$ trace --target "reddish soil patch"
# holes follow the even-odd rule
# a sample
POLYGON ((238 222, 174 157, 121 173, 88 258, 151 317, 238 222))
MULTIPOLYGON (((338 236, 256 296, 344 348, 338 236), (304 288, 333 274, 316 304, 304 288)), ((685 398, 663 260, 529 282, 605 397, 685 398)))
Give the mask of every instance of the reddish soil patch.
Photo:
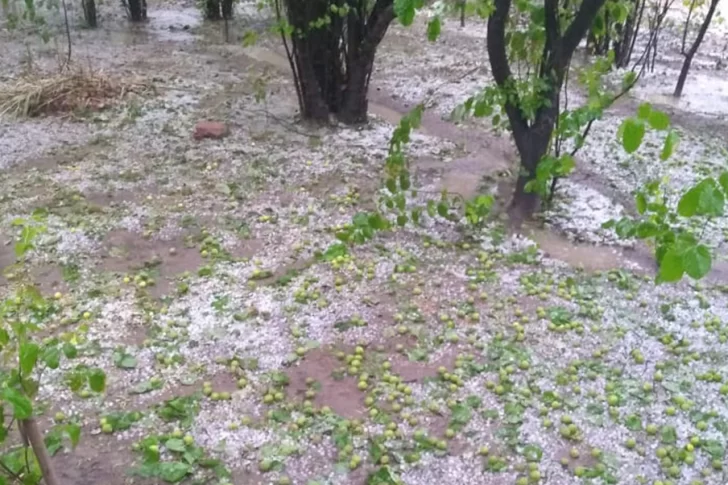
POLYGON ((568 466, 569 470, 573 472, 578 467, 593 468, 598 464, 598 460, 591 455, 591 448, 584 444, 580 444, 573 447, 579 451, 579 457, 574 458, 570 455, 571 447, 566 447, 560 450, 555 454, 554 459, 560 463, 563 458, 567 458, 569 462, 568 466))
POLYGON ((356 378, 349 376, 339 379, 333 378, 333 372, 342 366, 341 362, 327 350, 316 349, 308 353, 298 366, 289 370, 288 375, 290 381, 287 389, 288 397, 293 398, 305 399, 305 393, 308 388, 305 380, 310 377, 320 384, 320 388, 317 392, 313 401, 316 406, 328 406, 337 414, 343 417, 351 419, 362 417, 366 412, 363 393, 358 389, 356 378))
POLYGON ((142 195, 137 192, 128 190, 116 190, 118 191, 102 192, 92 192, 85 195, 86 201, 97 206, 112 206, 122 204, 126 202, 136 202, 142 199, 142 195))
POLYGON ((59 291, 64 293, 67 289, 67 286, 64 280, 62 272, 58 266, 52 265, 44 265, 32 270, 32 279, 43 294, 49 295, 59 291))
POLYGON ((431 421, 427 427, 431 436, 435 436, 441 439, 445 439, 448 445, 447 448, 449 454, 454 455, 462 454, 468 447, 467 442, 456 436, 455 438, 448 440, 445 437, 446 430, 448 430, 449 416, 437 416, 431 421))
POLYGON ((155 481, 129 476, 129 472, 133 467, 134 457, 130 450, 131 443, 122 441, 108 435, 92 435, 88 429, 84 429, 79 444, 73 451, 66 453, 59 452, 52 460, 55 466, 60 482, 64 485, 126 485, 130 484, 141 485, 153 485, 155 481))
POLYGON ((427 378, 437 377, 438 373, 438 368, 442 366, 449 370, 453 369, 457 354, 456 348, 432 362, 426 362, 412 361, 405 355, 397 354, 391 358, 393 372, 401 377, 404 382, 417 382, 427 378))
POLYGON ((203 260, 197 248, 186 247, 182 238, 166 241, 146 239, 138 234, 123 230, 110 231, 104 241, 106 252, 103 268, 110 271, 125 272, 149 268, 158 272, 159 277, 150 291, 153 296, 160 297, 168 293, 170 285, 170 279, 176 275, 189 271, 195 271, 203 264, 203 260), (174 255, 170 251, 171 247, 175 249, 174 255))

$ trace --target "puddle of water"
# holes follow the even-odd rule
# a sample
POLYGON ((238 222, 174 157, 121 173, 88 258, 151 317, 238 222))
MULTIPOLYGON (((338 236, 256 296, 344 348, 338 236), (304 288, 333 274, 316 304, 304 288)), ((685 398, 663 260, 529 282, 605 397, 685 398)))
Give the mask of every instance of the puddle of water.
POLYGON ((290 70, 290 65, 287 58, 270 49, 257 46, 251 46, 244 49, 243 53, 252 59, 269 64, 280 70, 285 71, 290 70))
POLYGON ((635 253, 634 258, 618 249, 607 246, 598 246, 573 242, 562 235, 545 229, 533 227, 523 228, 524 235, 536 242, 542 251, 546 253, 550 258, 562 261, 574 267, 582 267, 588 271, 604 271, 623 268, 649 270, 654 267, 654 263, 648 256, 635 253))

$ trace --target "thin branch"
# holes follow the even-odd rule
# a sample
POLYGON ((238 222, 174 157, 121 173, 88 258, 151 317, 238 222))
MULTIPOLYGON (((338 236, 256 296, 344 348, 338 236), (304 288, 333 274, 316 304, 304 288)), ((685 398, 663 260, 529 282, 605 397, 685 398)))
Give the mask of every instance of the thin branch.
POLYGON ((685 48, 686 43, 687 33, 689 29, 690 22, 693 11, 696 4, 696 0, 691 0, 690 7, 688 13, 683 30, 681 45, 681 54, 685 56, 686 55, 685 48))
MULTIPOLYGON (((284 29, 280 26, 280 34, 286 53, 292 73, 298 101, 302 110, 304 106, 303 101, 302 89, 296 67, 294 63, 294 56, 289 47, 284 29)), ((282 17, 280 5, 280 0, 274 0, 275 11, 277 20, 280 24, 282 17)))
POLYGON ((67 40, 68 48, 68 53, 67 58, 66 65, 63 69, 69 65, 71 61, 72 51, 72 43, 71 38, 70 27, 68 17, 66 1, 62 0, 62 3, 64 15, 65 28, 67 40))
POLYGON ((579 10, 567 29, 563 37, 563 46, 565 57, 570 57, 580 42, 584 37, 592 22, 598 12, 604 4, 606 0, 584 0, 579 8, 579 10))

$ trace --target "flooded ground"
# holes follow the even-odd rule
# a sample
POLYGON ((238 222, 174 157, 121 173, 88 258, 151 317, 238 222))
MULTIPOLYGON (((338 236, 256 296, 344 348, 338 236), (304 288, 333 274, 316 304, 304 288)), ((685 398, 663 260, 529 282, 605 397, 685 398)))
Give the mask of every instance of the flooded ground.
MULTIPOLYGON (((276 38, 268 33, 272 13, 249 2, 239 3, 225 44, 221 23, 205 23, 193 2, 149 2, 149 22, 131 27, 116 4, 101 4, 99 30, 72 29, 74 65, 118 79, 143 79, 150 89, 118 99, 105 111, 25 119, 0 118, 0 266, 12 266, 18 219, 41 213, 45 230, 25 262, 34 281, 52 304, 42 323, 49 332, 79 332, 79 356, 43 373, 40 397, 60 423, 80 423, 83 437, 75 451, 65 444, 52 451, 64 485, 150 483, 353 485, 422 485, 583 484, 586 476, 598 483, 723 485, 727 436, 728 305, 722 264, 705 282, 655 286, 652 250, 602 228, 604 221, 634 213, 633 194, 650 177, 666 177, 672 195, 704 175, 724 168, 726 141, 702 129, 722 129, 722 70, 697 69, 688 80, 685 99, 669 101, 669 77, 649 76, 635 93, 597 123, 579 158, 576 175, 562 181, 553 207, 515 234, 501 218, 512 188, 517 158, 507 136, 495 133, 481 120, 450 123, 451 109, 490 81, 483 21, 448 19, 440 42, 426 45, 424 18, 408 29, 393 24, 378 54, 370 95, 371 122, 362 127, 313 127, 300 123, 287 63, 276 38), (443 217, 423 217, 422 224, 384 231, 362 245, 342 246, 335 235, 357 215, 377 204, 384 159, 393 128, 416 103, 425 101, 428 108, 407 149, 417 195, 408 202, 425 204, 444 189, 468 199, 487 192, 496 196, 495 218, 477 229, 443 217), (619 125, 644 98, 668 104, 682 140, 673 161, 660 163, 654 138, 635 156, 624 156, 615 136, 619 125), (105 394, 66 386, 80 366, 101 367, 108 375, 105 394), (193 139, 200 121, 225 123, 220 139, 193 139), (239 40, 251 28, 261 35, 255 46, 244 48, 239 40), (715 90, 714 103, 703 95, 715 90)), ((0 69, 4 80, 28 71, 55 70, 65 48, 2 31, 0 69)), ((717 219, 705 232, 716 249, 725 247, 723 221, 717 219)), ((710 37, 697 65, 709 65, 723 39, 710 37)), ((0 278, 0 295, 12 295, 12 277, 0 278)), ((668 48, 659 69, 674 69, 668 48)), ((44 430, 52 427, 51 415, 41 417, 44 430)))

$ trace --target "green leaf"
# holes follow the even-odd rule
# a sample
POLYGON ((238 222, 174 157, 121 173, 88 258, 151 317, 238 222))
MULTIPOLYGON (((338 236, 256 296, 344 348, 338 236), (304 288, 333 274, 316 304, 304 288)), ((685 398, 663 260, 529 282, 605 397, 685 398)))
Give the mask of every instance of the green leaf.
POLYGON ((684 217, 691 217, 697 213, 700 199, 700 191, 697 186, 690 189, 682 195, 678 203, 678 214, 684 217))
POLYGON ((689 190, 683 195, 678 203, 678 214, 684 217, 691 217, 695 215, 720 216, 724 214, 725 197, 714 179, 708 178, 700 182, 689 190))
POLYGON ((662 444, 675 444, 677 441, 677 433, 674 427, 670 426, 663 426, 660 433, 661 439, 662 444))
POLYGON ((60 364, 60 356, 61 354, 57 346, 52 346, 54 347, 49 347, 44 350, 43 358, 42 359, 46 366, 47 366, 51 369, 57 369, 60 364))
POLYGON ((377 212, 370 215, 369 218, 369 224, 373 229, 378 230, 383 230, 389 228, 389 222, 381 214, 377 212))
POLYGON ((22 374, 27 375, 31 373, 37 361, 40 349, 37 344, 30 342, 26 342, 20 345, 19 354, 19 361, 22 374))
POLYGON ((182 481, 192 470, 190 465, 180 462, 172 461, 174 462, 161 462, 159 465, 159 475, 161 479, 169 483, 176 483, 182 481))
MULTIPOLYGON (((328 261, 332 261, 340 256, 344 256, 348 253, 348 249, 346 245, 339 243, 331 244, 328 249, 324 252, 322 256, 321 256, 323 260, 328 261)), ((368 219, 367 222, 368 225, 368 219)))
POLYGON ((633 153, 640 147, 645 133, 645 127, 643 121, 635 118, 628 118, 623 123, 622 143, 623 147, 627 153, 633 153))
POLYGON ((105 388, 106 384, 106 376, 103 370, 98 368, 94 368, 96 369, 91 369, 88 375, 88 379, 89 387, 95 392, 103 392, 105 388))
POLYGON ((114 362, 117 367, 125 369, 132 369, 137 366, 137 362, 136 358, 132 355, 122 351, 115 353, 114 358, 114 362))
POLYGON ((393 471, 387 466, 383 466, 376 471, 369 474, 366 481, 366 485, 398 485, 400 482, 396 477, 393 471))
POLYGON ((400 227, 404 227, 406 224, 408 220, 408 218, 406 215, 402 214, 397 217, 397 223, 400 227))
POLYGON ((432 42, 436 41, 439 36, 441 32, 441 22, 439 16, 436 16, 429 20, 427 28, 427 36, 429 41, 432 42))
POLYGON ((428 199, 427 204, 427 212, 430 217, 435 217, 436 213, 436 205, 434 201, 428 199))
POLYGON ((472 412, 471 408, 463 404, 457 404, 452 410, 451 420, 450 423, 450 427, 456 430, 462 429, 470 420, 472 416, 472 412))
POLYGON ((81 430, 80 425, 76 424, 67 424, 65 430, 68 435, 72 445, 75 448, 78 444, 80 440, 81 430))
POLYGON ((242 43, 243 47, 249 47, 255 44, 257 44, 256 43, 258 39, 258 35, 256 31, 252 30, 248 30, 243 33, 242 43))
POLYGON ((408 26, 412 24, 415 14, 415 8, 418 1, 416 0, 394 0, 393 6, 394 10, 396 16, 404 26, 408 26))
POLYGON ((640 192, 636 196, 636 207, 639 214, 644 214, 645 211, 647 207, 647 203, 646 198, 644 194, 640 192))
POLYGON ((440 216, 444 218, 448 218, 449 216, 449 208, 447 203, 443 201, 441 201, 441 202, 437 204, 437 212, 440 216))
POLYGON ((522 453, 525 459, 530 462, 539 462, 543 455, 543 450, 538 446, 529 444, 524 447, 522 453))
POLYGON ((709 248, 702 244, 690 247, 682 254, 682 264, 686 273, 691 277, 695 279, 699 279, 707 275, 711 268, 712 262, 712 257, 709 248))
POLYGON ((721 442, 717 440, 707 440, 703 443, 701 443, 701 447, 705 449, 712 459, 717 460, 723 460, 725 455, 725 445, 721 442))
POLYGON ((385 183, 386 188, 393 194, 397 192, 397 187, 396 180, 393 178, 388 178, 385 183))
POLYGON ((13 416, 17 419, 26 419, 32 416, 32 403, 28 398, 15 389, 10 387, 5 387, 2 391, 2 396, 3 400, 11 404, 13 408, 13 416))
POLYGON ((644 103, 640 104, 637 111, 637 115, 639 119, 644 120, 648 120, 652 112, 652 108, 650 104, 651 103, 644 103))
POLYGON ((475 409, 480 408, 482 405, 482 400, 479 396, 471 395, 466 398, 465 402, 470 408, 475 409))
POLYGON ((76 357, 78 352, 76 347, 72 344, 67 342, 65 343, 64 343, 62 348, 63 352, 66 357, 67 358, 72 359, 76 357))
POLYGON ((667 282, 671 282, 680 280, 684 274, 683 261, 681 256, 673 246, 665 253, 660 262, 659 276, 660 280, 667 282))
POLYGON ((409 189, 410 187, 410 182, 409 175, 408 173, 403 171, 400 175, 400 187, 405 191, 409 189))
POLYGON ((374 439, 369 439, 369 453, 370 459, 372 463, 378 463, 382 456, 386 455, 386 449, 378 440, 374 439))
POLYGON ((661 153, 659 158, 663 161, 666 161, 671 156, 679 141, 679 137, 677 133, 673 131, 670 131, 665 139, 664 145, 661 153))
POLYGON ((174 438, 166 441, 165 446, 168 450, 178 452, 183 452, 186 450, 186 446, 183 441, 184 440, 174 438))
POLYGON ((627 416, 625 423, 625 427, 632 431, 638 431, 642 429, 642 422, 639 416, 635 414, 627 416))
POLYGON ((654 110, 649 113, 648 118, 648 122, 653 129, 660 130, 665 130, 669 127, 670 121, 669 117, 666 113, 656 110, 654 110))
POLYGON ((719 182, 722 188, 726 195, 728 195, 728 171, 721 173, 719 177, 719 182))

